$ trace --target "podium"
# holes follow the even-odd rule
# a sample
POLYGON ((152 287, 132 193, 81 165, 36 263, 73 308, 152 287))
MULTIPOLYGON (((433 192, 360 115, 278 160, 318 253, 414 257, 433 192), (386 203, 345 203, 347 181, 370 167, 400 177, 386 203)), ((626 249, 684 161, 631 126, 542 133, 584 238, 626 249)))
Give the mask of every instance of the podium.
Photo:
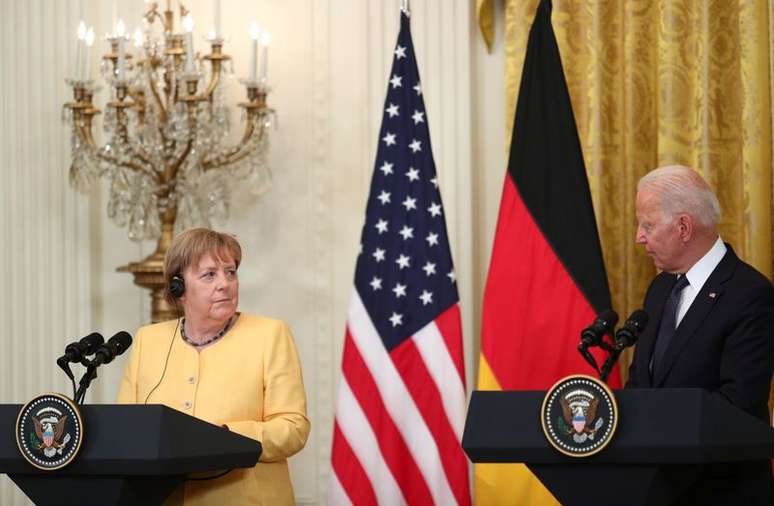
POLYGON ((36 505, 146 505, 161 504, 189 473, 210 472, 214 474, 221 470, 252 467, 257 463, 262 450, 259 442, 161 405, 92 405, 80 406, 85 437, 79 454, 71 465, 56 471, 42 471, 32 466, 20 455, 15 438, 15 423, 22 405, 0 405, 0 472, 8 475, 36 505))
POLYGON ((762 421, 738 409, 720 396, 701 389, 633 389, 615 391, 619 417, 618 428, 610 443, 603 451, 588 457, 569 457, 554 449, 544 436, 541 424, 541 408, 545 391, 478 391, 472 393, 461 446, 474 463, 524 463, 563 505, 616 505, 624 503, 632 505, 668 504, 697 480, 704 465, 762 460, 774 457, 774 430, 762 421))

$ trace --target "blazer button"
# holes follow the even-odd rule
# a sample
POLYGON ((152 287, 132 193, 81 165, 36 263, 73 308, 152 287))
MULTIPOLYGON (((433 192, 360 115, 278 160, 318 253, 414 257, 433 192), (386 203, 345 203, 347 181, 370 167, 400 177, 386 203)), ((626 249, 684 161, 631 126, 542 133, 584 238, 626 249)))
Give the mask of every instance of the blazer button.
POLYGON ((188 378, 188 383, 190 384, 194 384, 195 382, 195 378, 192 376, 188 378))
POLYGON ((191 407, 191 402, 189 401, 185 401, 184 404, 184 408, 186 409, 190 409, 191 407))

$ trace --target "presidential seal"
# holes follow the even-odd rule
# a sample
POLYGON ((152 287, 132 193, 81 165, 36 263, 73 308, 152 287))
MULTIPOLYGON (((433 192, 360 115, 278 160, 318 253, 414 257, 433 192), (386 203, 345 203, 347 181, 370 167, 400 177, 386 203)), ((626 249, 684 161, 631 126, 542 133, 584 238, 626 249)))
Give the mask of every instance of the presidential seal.
POLYGON ((51 393, 36 397, 23 406, 18 416, 15 428, 17 445, 21 454, 31 465, 43 470, 56 470, 65 467, 75 459, 80 449, 83 438, 83 422, 77 405, 70 399, 58 394, 51 393))
POLYGON ((541 410, 541 422, 544 433, 551 445, 563 454, 574 457, 586 457, 601 451, 611 440, 616 430, 618 419, 617 405, 612 392, 602 381, 586 375, 572 375, 561 379, 546 393, 541 410))

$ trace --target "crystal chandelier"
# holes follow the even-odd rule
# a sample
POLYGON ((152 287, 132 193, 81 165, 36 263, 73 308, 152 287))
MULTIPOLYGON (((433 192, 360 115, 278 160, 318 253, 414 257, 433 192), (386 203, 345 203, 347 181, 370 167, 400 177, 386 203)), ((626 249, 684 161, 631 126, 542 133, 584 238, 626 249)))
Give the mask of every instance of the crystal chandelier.
POLYGON ((209 226, 213 222, 227 219, 230 195, 237 188, 248 188, 255 196, 263 193, 271 185, 271 173, 267 164, 268 132, 273 120, 273 110, 265 105, 268 89, 266 81, 268 34, 263 34, 260 77, 258 73, 258 28, 251 26, 252 48, 249 77, 239 81, 246 87, 247 101, 240 104, 244 129, 241 139, 235 146, 228 143, 232 126, 225 98, 233 79, 232 59, 222 52, 224 40, 220 32, 220 1, 215 2, 215 25, 208 37, 210 53, 197 58, 192 41, 193 20, 185 7, 178 1, 182 33, 174 30, 174 14, 167 0, 166 10, 160 11, 157 3, 149 3, 142 24, 130 39, 122 20, 117 23, 114 33, 107 36, 111 52, 102 56, 101 75, 111 91, 103 119, 105 143, 98 147, 92 132, 96 117, 100 112, 92 103, 93 95, 99 90, 89 75, 90 48, 95 37, 92 30, 79 25, 76 77, 66 81, 73 89, 74 100, 64 105, 64 119, 71 129, 71 151, 70 184, 79 191, 87 192, 100 177, 107 179, 109 190, 107 213, 112 222, 127 229, 131 240, 157 240, 157 250, 146 259, 118 268, 135 274, 135 284, 152 289, 152 321, 176 317, 176 312, 163 301, 162 262, 174 233, 192 226, 209 226), (162 30, 157 37, 153 29, 158 20, 162 30))

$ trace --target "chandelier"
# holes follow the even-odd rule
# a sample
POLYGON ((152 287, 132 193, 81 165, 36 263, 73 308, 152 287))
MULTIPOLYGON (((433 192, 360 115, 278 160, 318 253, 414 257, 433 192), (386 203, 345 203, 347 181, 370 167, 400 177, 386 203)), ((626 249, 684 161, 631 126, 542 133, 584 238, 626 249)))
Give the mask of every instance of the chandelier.
POLYGON ((223 52, 224 39, 220 31, 220 1, 215 2, 215 23, 207 38, 210 54, 197 55, 192 44, 193 20, 188 10, 178 1, 181 32, 175 32, 175 16, 168 2, 163 13, 155 2, 148 3, 141 27, 129 38, 124 22, 119 20, 112 34, 107 36, 110 50, 101 59, 100 72, 111 93, 103 117, 104 145, 97 145, 93 133, 95 118, 101 111, 93 105, 94 94, 100 90, 89 74, 94 31, 79 24, 75 77, 66 81, 73 89, 73 101, 64 104, 63 117, 71 132, 71 152, 70 183, 75 189, 86 193, 101 176, 108 181, 107 215, 117 226, 126 227, 131 241, 157 240, 156 250, 148 258, 117 269, 134 274, 136 284, 151 289, 153 322, 175 317, 176 313, 163 299, 163 258, 175 233, 191 226, 210 226, 212 221, 224 221, 228 216, 230 195, 238 188, 246 188, 257 197, 271 185, 271 173, 267 164, 268 132, 275 114, 266 104, 268 89, 266 78, 269 36, 251 25, 252 46, 249 77, 240 81, 246 88, 247 101, 239 104, 244 130, 238 144, 229 145, 232 128, 226 97, 234 78, 231 58, 223 52), (258 74, 258 39, 263 43, 258 74))

